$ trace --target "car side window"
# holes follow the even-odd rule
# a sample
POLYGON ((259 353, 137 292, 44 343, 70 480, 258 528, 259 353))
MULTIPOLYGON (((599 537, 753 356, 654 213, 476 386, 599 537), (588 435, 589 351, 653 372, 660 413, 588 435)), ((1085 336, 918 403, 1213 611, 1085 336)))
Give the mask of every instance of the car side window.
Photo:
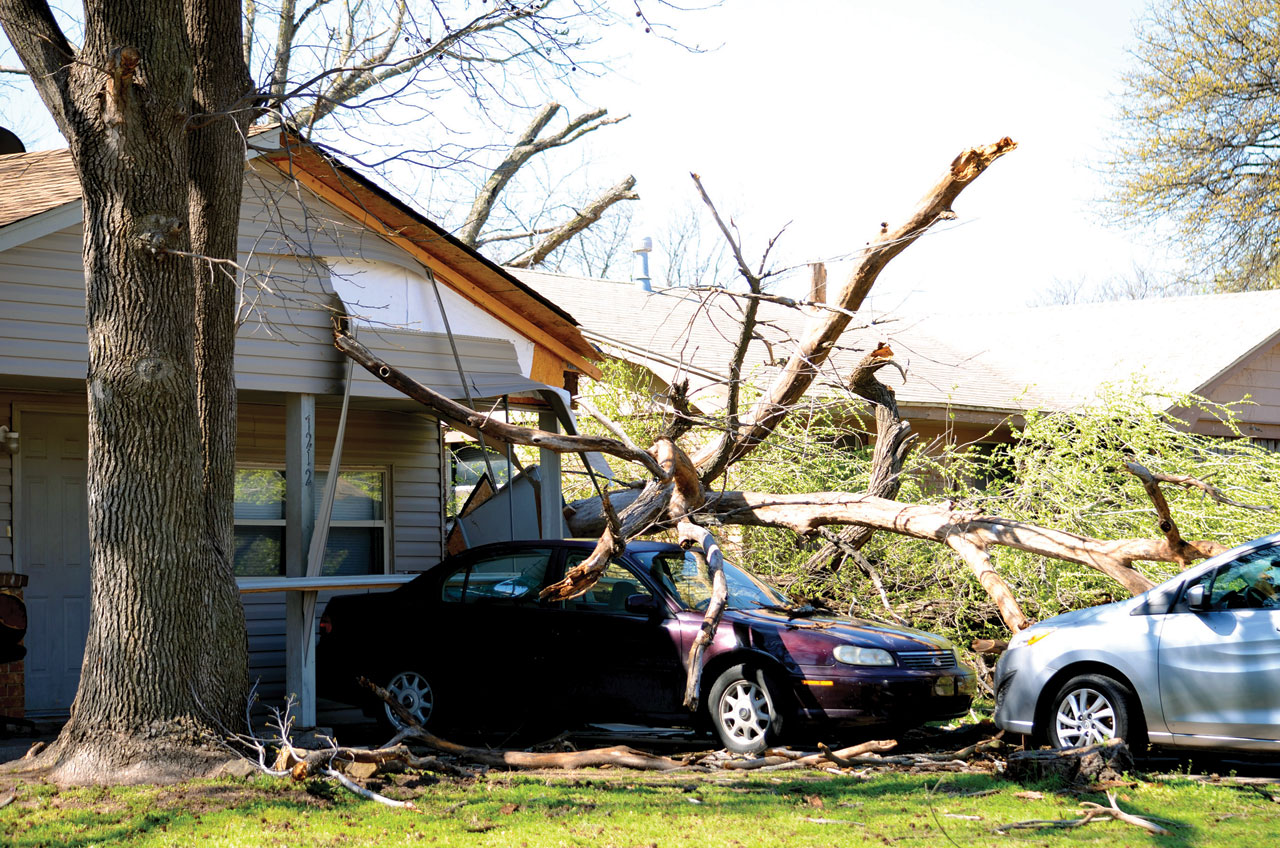
MULTIPOLYGON (((588 611, 613 612, 625 612, 626 598, 637 593, 652 597, 652 593, 629 568, 617 561, 611 561, 606 567, 599 581, 583 595, 568 602, 569 609, 588 611)), ((566 571, 583 562, 590 554, 582 552, 577 552, 567 555, 565 567, 566 571)))
POLYGON ((1210 607, 1215 610, 1236 609, 1280 609, 1280 546, 1273 546, 1246 554, 1205 576, 1202 581, 1206 586, 1210 607))
POLYGON ((540 590, 545 587, 551 556, 551 549, 534 549, 512 553, 507 553, 479 560, 459 569, 445 579, 442 590, 442 601, 450 602, 516 605, 533 604, 538 601, 540 590))

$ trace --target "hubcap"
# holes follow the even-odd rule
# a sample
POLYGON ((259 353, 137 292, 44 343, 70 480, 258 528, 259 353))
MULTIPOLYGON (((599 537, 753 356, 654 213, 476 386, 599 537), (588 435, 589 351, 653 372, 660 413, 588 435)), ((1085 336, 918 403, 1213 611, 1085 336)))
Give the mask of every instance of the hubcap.
POLYGON ((1068 693, 1060 703, 1055 720, 1058 739, 1066 747, 1082 747, 1107 741, 1116 737, 1116 718, 1114 707, 1104 694, 1092 688, 1082 688, 1068 693))
POLYGON ((768 700, 763 689, 753 681, 739 680, 730 685, 721 696, 719 710, 722 725, 733 739, 746 743, 753 743, 765 738, 772 720, 768 700))
MULTIPOLYGON (((426 678, 416 672, 403 672, 394 676, 387 686, 388 693, 420 723, 425 726, 431 714, 434 703, 433 692, 426 678)), ((404 723, 400 718, 389 706, 384 706, 387 716, 395 727, 403 727, 404 723)))

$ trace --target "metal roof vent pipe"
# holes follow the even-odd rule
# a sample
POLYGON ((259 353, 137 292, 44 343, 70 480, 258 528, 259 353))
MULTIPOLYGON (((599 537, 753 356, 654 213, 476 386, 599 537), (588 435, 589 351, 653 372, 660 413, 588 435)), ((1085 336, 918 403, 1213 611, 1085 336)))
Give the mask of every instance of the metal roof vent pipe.
POLYGON ((632 251, 634 255, 632 276, 632 280, 644 291, 651 293, 652 289, 649 266, 649 255, 653 248, 653 242, 649 236, 636 238, 633 242, 632 251))

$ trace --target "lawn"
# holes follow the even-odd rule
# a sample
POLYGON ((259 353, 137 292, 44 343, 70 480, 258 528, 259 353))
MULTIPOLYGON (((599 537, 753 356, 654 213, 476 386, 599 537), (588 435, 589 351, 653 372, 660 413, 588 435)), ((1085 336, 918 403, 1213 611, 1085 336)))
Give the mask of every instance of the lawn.
POLYGON ((1186 779, 1140 782, 1115 789, 1122 810, 1168 820, 1172 836, 1157 836, 1120 822, 1097 822, 1070 830, 1017 830, 1001 836, 997 826, 1021 820, 1077 818, 1081 801, 1107 802, 1101 793, 1076 794, 1048 784, 1028 787, 985 774, 927 775, 888 773, 838 776, 820 773, 640 773, 604 768, 568 774, 491 772, 475 780, 443 779, 409 773, 389 776, 386 793, 415 798, 419 812, 386 808, 317 781, 299 783, 265 778, 190 783, 178 786, 63 790, 41 783, 17 784, 14 800, 0 811, 0 844, 6 848, 128 846, 329 846, 340 845, 591 846, 782 846, 885 845, 1029 846, 1081 844, 1101 846, 1266 846, 1280 836, 1280 807, 1269 788, 1210 785, 1186 779))

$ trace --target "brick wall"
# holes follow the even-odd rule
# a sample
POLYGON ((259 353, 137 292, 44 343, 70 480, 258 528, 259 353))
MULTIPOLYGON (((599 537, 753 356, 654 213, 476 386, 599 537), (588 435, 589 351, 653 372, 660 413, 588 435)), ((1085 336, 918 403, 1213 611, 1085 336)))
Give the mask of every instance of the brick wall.
MULTIPOLYGON (((22 661, 0 664, 0 716, 19 718, 24 717, 25 699, 24 674, 24 665, 22 661)), ((0 593, 16 595, 20 601, 22 597, 22 587, 28 582, 25 575, 9 572, 0 574, 0 593)))

